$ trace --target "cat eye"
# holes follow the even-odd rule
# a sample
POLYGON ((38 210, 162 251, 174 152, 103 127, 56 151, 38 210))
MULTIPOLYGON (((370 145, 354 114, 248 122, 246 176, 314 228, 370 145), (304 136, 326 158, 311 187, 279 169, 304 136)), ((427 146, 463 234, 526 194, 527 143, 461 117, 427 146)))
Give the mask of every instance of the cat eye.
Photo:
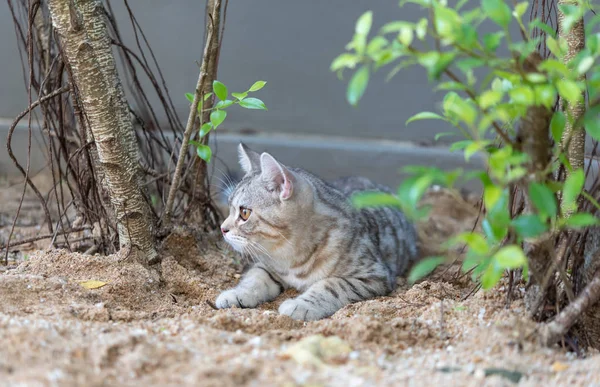
POLYGON ((240 207, 240 218, 245 221, 248 219, 251 214, 252 210, 249 209, 244 207, 240 207))

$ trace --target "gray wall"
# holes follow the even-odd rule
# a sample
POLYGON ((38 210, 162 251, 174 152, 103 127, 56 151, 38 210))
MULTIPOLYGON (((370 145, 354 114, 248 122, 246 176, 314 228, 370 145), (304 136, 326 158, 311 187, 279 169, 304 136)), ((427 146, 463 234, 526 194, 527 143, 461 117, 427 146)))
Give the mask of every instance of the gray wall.
MULTIPOLYGON (((418 20, 422 15, 417 7, 407 6, 400 10, 397 0, 381 1, 355 0, 323 0, 285 1, 261 0, 244 1, 232 0, 229 5, 219 73, 219 78, 233 90, 244 91, 254 80, 268 80, 268 86, 259 93, 269 108, 268 112, 232 109, 224 127, 235 130, 247 128, 269 132, 298 133, 391 139, 405 141, 424 141, 443 129, 435 121, 414 123, 405 129, 404 123, 411 115, 422 110, 431 110, 438 99, 434 95, 423 71, 417 68, 403 70, 389 83, 384 83, 384 73, 374 78, 358 108, 350 107, 345 100, 345 84, 328 70, 332 60, 351 38, 355 21, 362 12, 369 9, 374 11, 374 29, 393 19, 418 20)), ((196 63, 202 53, 204 1, 129 0, 133 9, 155 51, 180 117, 186 118, 188 105, 183 93, 193 90, 199 68, 196 63)), ((7 3, 0 1, 0 117, 13 117, 24 109, 27 102, 14 30, 7 3)), ((112 0, 126 43, 135 44, 125 8, 120 0, 112 0)))

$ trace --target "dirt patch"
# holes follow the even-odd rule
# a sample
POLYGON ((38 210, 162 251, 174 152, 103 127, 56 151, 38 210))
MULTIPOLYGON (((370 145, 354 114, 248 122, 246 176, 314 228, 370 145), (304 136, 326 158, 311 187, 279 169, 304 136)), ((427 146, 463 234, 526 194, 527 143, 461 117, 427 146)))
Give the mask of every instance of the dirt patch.
MULTIPOLYGON (((473 284, 458 275, 454 265, 441 268, 430 278, 411 287, 400 278, 398 289, 388 296, 347 306, 328 319, 306 323, 294 321, 277 313, 278 305, 296 292, 288 291, 276 300, 255 309, 214 310, 210 305, 221 291, 234 285, 241 275, 242 268, 217 235, 196 234, 193 230, 179 229, 161 245, 162 263, 154 270, 147 270, 126 254, 117 254, 106 257, 56 250, 29 252, 26 261, 0 274, 0 378, 5 385, 188 385, 217 386, 259 385, 464 385, 469 386, 490 385, 591 385, 600 383, 600 356, 590 352, 583 359, 559 348, 549 349, 538 346, 531 338, 536 325, 525 319, 523 304, 518 292, 511 304, 507 306, 504 292, 477 292, 470 296, 473 284), (327 356, 324 338, 333 336, 342 340, 332 340, 344 349, 327 356), (85 289, 79 281, 96 280, 107 284, 97 289, 85 289)), ((433 240, 442 239, 452 230, 470 229, 477 215, 465 202, 458 205, 450 194, 434 193, 426 197, 433 205, 432 216, 419 227, 433 240)), ((425 246, 434 242, 423 240, 425 246)))

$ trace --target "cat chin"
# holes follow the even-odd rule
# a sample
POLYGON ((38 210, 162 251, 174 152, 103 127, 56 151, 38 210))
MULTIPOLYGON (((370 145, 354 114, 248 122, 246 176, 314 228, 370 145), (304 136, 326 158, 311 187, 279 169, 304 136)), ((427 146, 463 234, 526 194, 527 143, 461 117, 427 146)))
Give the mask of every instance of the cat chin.
POLYGON ((236 237, 235 239, 227 236, 223 237, 227 243, 235 250, 238 252, 243 253, 245 248, 246 244, 244 241, 238 240, 236 237))

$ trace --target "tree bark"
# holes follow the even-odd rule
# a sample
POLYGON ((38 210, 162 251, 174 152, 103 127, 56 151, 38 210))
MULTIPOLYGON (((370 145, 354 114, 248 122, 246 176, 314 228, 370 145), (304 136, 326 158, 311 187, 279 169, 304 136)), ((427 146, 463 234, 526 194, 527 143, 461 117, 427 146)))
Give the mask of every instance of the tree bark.
POLYGON ((88 132, 93 138, 97 153, 97 166, 104 178, 103 184, 107 190, 116 220, 120 247, 124 249, 138 249, 142 254, 141 261, 145 264, 153 263, 157 257, 154 242, 154 225, 142 187, 142 171, 140 170, 138 149, 123 88, 118 76, 104 17, 103 6, 99 0, 50 0, 48 3, 54 27, 59 34, 64 57, 70 68, 79 93, 88 132))
MULTIPOLYGON (((522 118, 518 134, 518 141, 521 145, 522 151, 530 156, 531 162, 528 168, 533 174, 546 169, 550 161, 550 151, 551 147, 549 130, 552 113, 551 109, 541 106, 532 106, 527 109, 526 115, 522 118)), ((543 239, 533 242, 524 243, 524 250, 527 256, 531 275, 525 296, 525 304, 530 315, 538 317, 540 306, 544 304, 551 275, 553 271, 553 243, 554 239, 552 235, 547 235, 543 239)), ((538 72, 538 65, 543 61, 539 53, 534 52, 523 63, 523 72, 538 72)), ((525 200, 525 212, 531 213, 533 208, 528 196, 524 194, 525 200)), ((522 192, 527 192, 527 187, 521 187, 522 192)))
MULTIPOLYGON (((567 120, 561 141, 573 170, 583 168, 584 164, 585 138, 585 131, 583 127, 574 127, 572 123, 577 122, 586 110, 583 101, 574 105, 568 104, 560 97, 559 108, 572 116, 572 121, 567 120)), ((584 22, 581 18, 572 28, 569 32, 563 30, 563 24, 565 16, 559 9, 558 16, 559 37, 565 38, 568 46, 568 50, 563 59, 566 64, 572 59, 584 48, 585 40, 584 22)), ((576 5, 577 3, 570 0, 559 0, 557 5, 576 5)))
MULTIPOLYGON (((548 345, 552 345, 559 341, 564 336, 580 317, 588 314, 590 306, 594 305, 600 298, 600 276, 594 276, 578 297, 560 312, 552 322, 542 325, 540 332, 540 338, 543 344, 548 345)), ((600 338, 596 336, 588 343, 596 347, 600 344, 598 341, 600 338)))

